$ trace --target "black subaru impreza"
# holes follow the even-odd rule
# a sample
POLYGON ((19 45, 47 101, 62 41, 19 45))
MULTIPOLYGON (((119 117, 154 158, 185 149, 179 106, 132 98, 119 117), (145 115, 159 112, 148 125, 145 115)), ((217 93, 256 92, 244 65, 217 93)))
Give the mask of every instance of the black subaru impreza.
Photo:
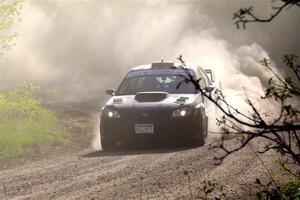
POLYGON ((181 67, 179 63, 167 62, 159 62, 135 67, 130 70, 125 77, 117 90, 107 90, 106 93, 112 96, 104 106, 101 111, 100 124, 100 139, 103 150, 113 150, 116 146, 117 142, 124 141, 173 141, 184 140, 199 145, 204 145, 207 137, 208 125, 208 117, 206 116, 204 99, 193 83, 187 80, 188 74, 200 82, 201 87, 211 91, 212 89, 211 80, 208 75, 200 66, 192 65, 186 66, 185 70, 181 67))

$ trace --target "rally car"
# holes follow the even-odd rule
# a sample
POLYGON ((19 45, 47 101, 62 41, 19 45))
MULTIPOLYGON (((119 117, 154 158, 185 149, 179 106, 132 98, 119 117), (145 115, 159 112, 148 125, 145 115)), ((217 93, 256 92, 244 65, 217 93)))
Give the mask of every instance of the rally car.
POLYGON ((208 73, 199 66, 195 65, 186 65, 184 70, 180 63, 166 62, 160 62, 134 67, 127 74, 117 90, 110 89, 105 92, 111 96, 102 109, 100 119, 100 138, 103 151, 115 149, 118 141, 148 141, 152 142, 159 141, 189 141, 194 144, 204 145, 207 137, 208 127, 208 118, 205 111, 205 102, 204 98, 192 82, 188 80, 190 74, 195 80, 199 80, 200 87, 212 92, 212 75, 209 79, 208 73))

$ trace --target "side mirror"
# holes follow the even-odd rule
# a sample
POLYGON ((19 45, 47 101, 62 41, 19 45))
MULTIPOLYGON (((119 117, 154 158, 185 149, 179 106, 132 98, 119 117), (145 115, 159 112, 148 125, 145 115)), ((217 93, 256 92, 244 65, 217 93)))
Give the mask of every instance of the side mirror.
POLYGON ((117 90, 112 89, 108 89, 107 91, 106 89, 106 94, 111 95, 111 96, 115 95, 116 91, 117 90))
POLYGON ((207 75, 212 83, 216 82, 215 81, 214 73, 213 70, 209 69, 206 69, 204 70, 207 75))

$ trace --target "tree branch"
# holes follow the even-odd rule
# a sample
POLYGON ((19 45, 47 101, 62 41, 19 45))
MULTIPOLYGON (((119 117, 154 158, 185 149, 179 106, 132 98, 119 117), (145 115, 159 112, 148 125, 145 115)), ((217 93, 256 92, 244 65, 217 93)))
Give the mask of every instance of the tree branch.
POLYGON ((233 18, 238 29, 240 26, 240 24, 242 24, 244 29, 246 28, 246 24, 249 23, 257 22, 264 23, 270 22, 276 17, 288 6, 291 6, 287 8, 289 8, 295 5, 298 6, 299 6, 300 0, 282 0, 283 4, 281 6, 275 7, 273 5, 273 10, 276 10, 270 17, 265 19, 261 18, 258 17, 253 14, 253 9, 252 7, 246 8, 242 8, 236 12, 234 13, 233 18))

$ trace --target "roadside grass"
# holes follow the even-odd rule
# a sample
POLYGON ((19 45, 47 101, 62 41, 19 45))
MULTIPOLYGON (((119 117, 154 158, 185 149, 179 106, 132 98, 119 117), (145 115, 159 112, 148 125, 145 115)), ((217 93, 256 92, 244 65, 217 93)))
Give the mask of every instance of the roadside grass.
POLYGON ((67 142, 68 138, 61 127, 59 121, 53 112, 42 107, 40 100, 33 96, 33 92, 36 88, 29 84, 0 92, 0 159, 26 155, 34 150, 38 150, 47 147, 61 145, 67 142))

